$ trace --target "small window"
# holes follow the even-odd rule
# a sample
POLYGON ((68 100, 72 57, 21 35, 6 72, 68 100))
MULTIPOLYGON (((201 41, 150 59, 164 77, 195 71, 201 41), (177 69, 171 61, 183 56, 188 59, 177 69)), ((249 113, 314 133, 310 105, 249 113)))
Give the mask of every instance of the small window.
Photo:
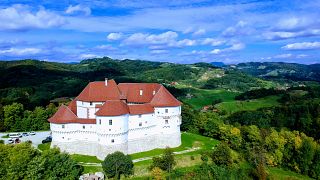
POLYGON ((65 128, 65 125, 62 125, 62 128, 65 128))
POLYGON ((168 124, 168 120, 165 120, 165 124, 168 124))
POLYGON ((85 129, 85 126, 83 126, 83 129, 85 129))
POLYGON ((112 120, 109 120, 109 125, 112 125, 112 120))
POLYGON ((140 119, 142 115, 140 114, 138 116, 140 119))
POLYGON ((142 126, 142 122, 139 122, 139 126, 142 126))
POLYGON ((108 130, 111 131, 111 129, 108 130))
POLYGON ((101 119, 99 119, 99 123, 101 126, 101 119))
POLYGON ((165 109, 165 113, 168 113, 168 109, 165 109))
POLYGON ((92 102, 90 102, 90 106, 92 106, 92 102))
POLYGON ((143 94, 143 90, 140 90, 140 96, 144 95, 143 94))
POLYGON ((111 139, 111 143, 114 143, 114 139, 111 139))

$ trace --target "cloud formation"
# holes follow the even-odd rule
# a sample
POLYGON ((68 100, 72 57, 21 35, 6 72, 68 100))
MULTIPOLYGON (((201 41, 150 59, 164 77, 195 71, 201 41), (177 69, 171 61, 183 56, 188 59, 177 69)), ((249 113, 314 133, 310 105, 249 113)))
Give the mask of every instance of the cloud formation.
POLYGON ((87 16, 89 16, 91 13, 91 9, 88 7, 83 6, 79 4, 74 6, 71 5, 66 9, 65 13, 68 14, 73 14, 82 13, 87 16))
POLYGON ((39 29, 59 27, 65 24, 66 24, 66 20, 61 16, 53 12, 49 11, 44 8, 40 8, 40 9, 34 12, 33 12, 29 6, 21 5, 13 5, 13 6, 2 9, 0 9, 0 31, 7 30, 13 30, 17 31, 22 30, 39 29))
POLYGON ((305 50, 320 49, 320 42, 303 42, 301 43, 296 43, 288 44, 282 47, 282 49, 287 50, 305 50))

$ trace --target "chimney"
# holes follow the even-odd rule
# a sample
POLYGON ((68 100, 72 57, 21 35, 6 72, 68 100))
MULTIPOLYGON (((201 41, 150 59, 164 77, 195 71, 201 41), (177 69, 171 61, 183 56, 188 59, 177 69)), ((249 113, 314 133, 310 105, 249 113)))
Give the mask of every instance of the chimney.
POLYGON ((108 78, 105 78, 105 86, 109 85, 108 84, 108 78))

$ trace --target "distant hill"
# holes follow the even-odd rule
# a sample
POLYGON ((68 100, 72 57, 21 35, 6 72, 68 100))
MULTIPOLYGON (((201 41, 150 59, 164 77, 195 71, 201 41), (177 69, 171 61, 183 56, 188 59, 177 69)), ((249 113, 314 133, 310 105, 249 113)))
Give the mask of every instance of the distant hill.
POLYGON ((296 81, 315 81, 320 82, 320 64, 316 64, 308 65, 292 63, 274 62, 262 62, 264 63, 256 62, 251 62, 247 63, 241 63, 237 65, 236 64, 236 69, 254 76, 262 77, 264 78, 277 80, 278 79, 286 79, 296 81))
POLYGON ((213 62, 209 63, 217 67, 224 67, 226 65, 222 62, 213 62))

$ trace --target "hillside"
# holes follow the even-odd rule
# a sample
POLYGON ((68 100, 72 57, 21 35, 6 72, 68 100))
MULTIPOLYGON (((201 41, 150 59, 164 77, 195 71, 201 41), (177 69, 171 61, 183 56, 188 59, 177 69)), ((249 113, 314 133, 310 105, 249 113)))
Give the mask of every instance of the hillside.
POLYGON ((19 102, 25 105, 26 108, 31 109, 38 105, 45 106, 52 100, 63 97, 74 97, 81 91, 88 82, 92 81, 103 80, 105 77, 115 79, 117 83, 124 82, 156 82, 175 86, 170 89, 174 91, 178 88, 183 90, 175 95, 184 96, 190 91, 192 96, 192 88, 198 88, 210 90, 219 88, 226 91, 233 92, 244 91, 251 88, 270 87, 277 86, 273 82, 264 80, 241 72, 237 70, 230 69, 226 70, 206 63, 198 63, 189 65, 135 60, 115 60, 107 57, 85 60, 75 64, 58 63, 33 60, 9 61, 0 61, 0 104, 5 105, 14 102, 19 102))

